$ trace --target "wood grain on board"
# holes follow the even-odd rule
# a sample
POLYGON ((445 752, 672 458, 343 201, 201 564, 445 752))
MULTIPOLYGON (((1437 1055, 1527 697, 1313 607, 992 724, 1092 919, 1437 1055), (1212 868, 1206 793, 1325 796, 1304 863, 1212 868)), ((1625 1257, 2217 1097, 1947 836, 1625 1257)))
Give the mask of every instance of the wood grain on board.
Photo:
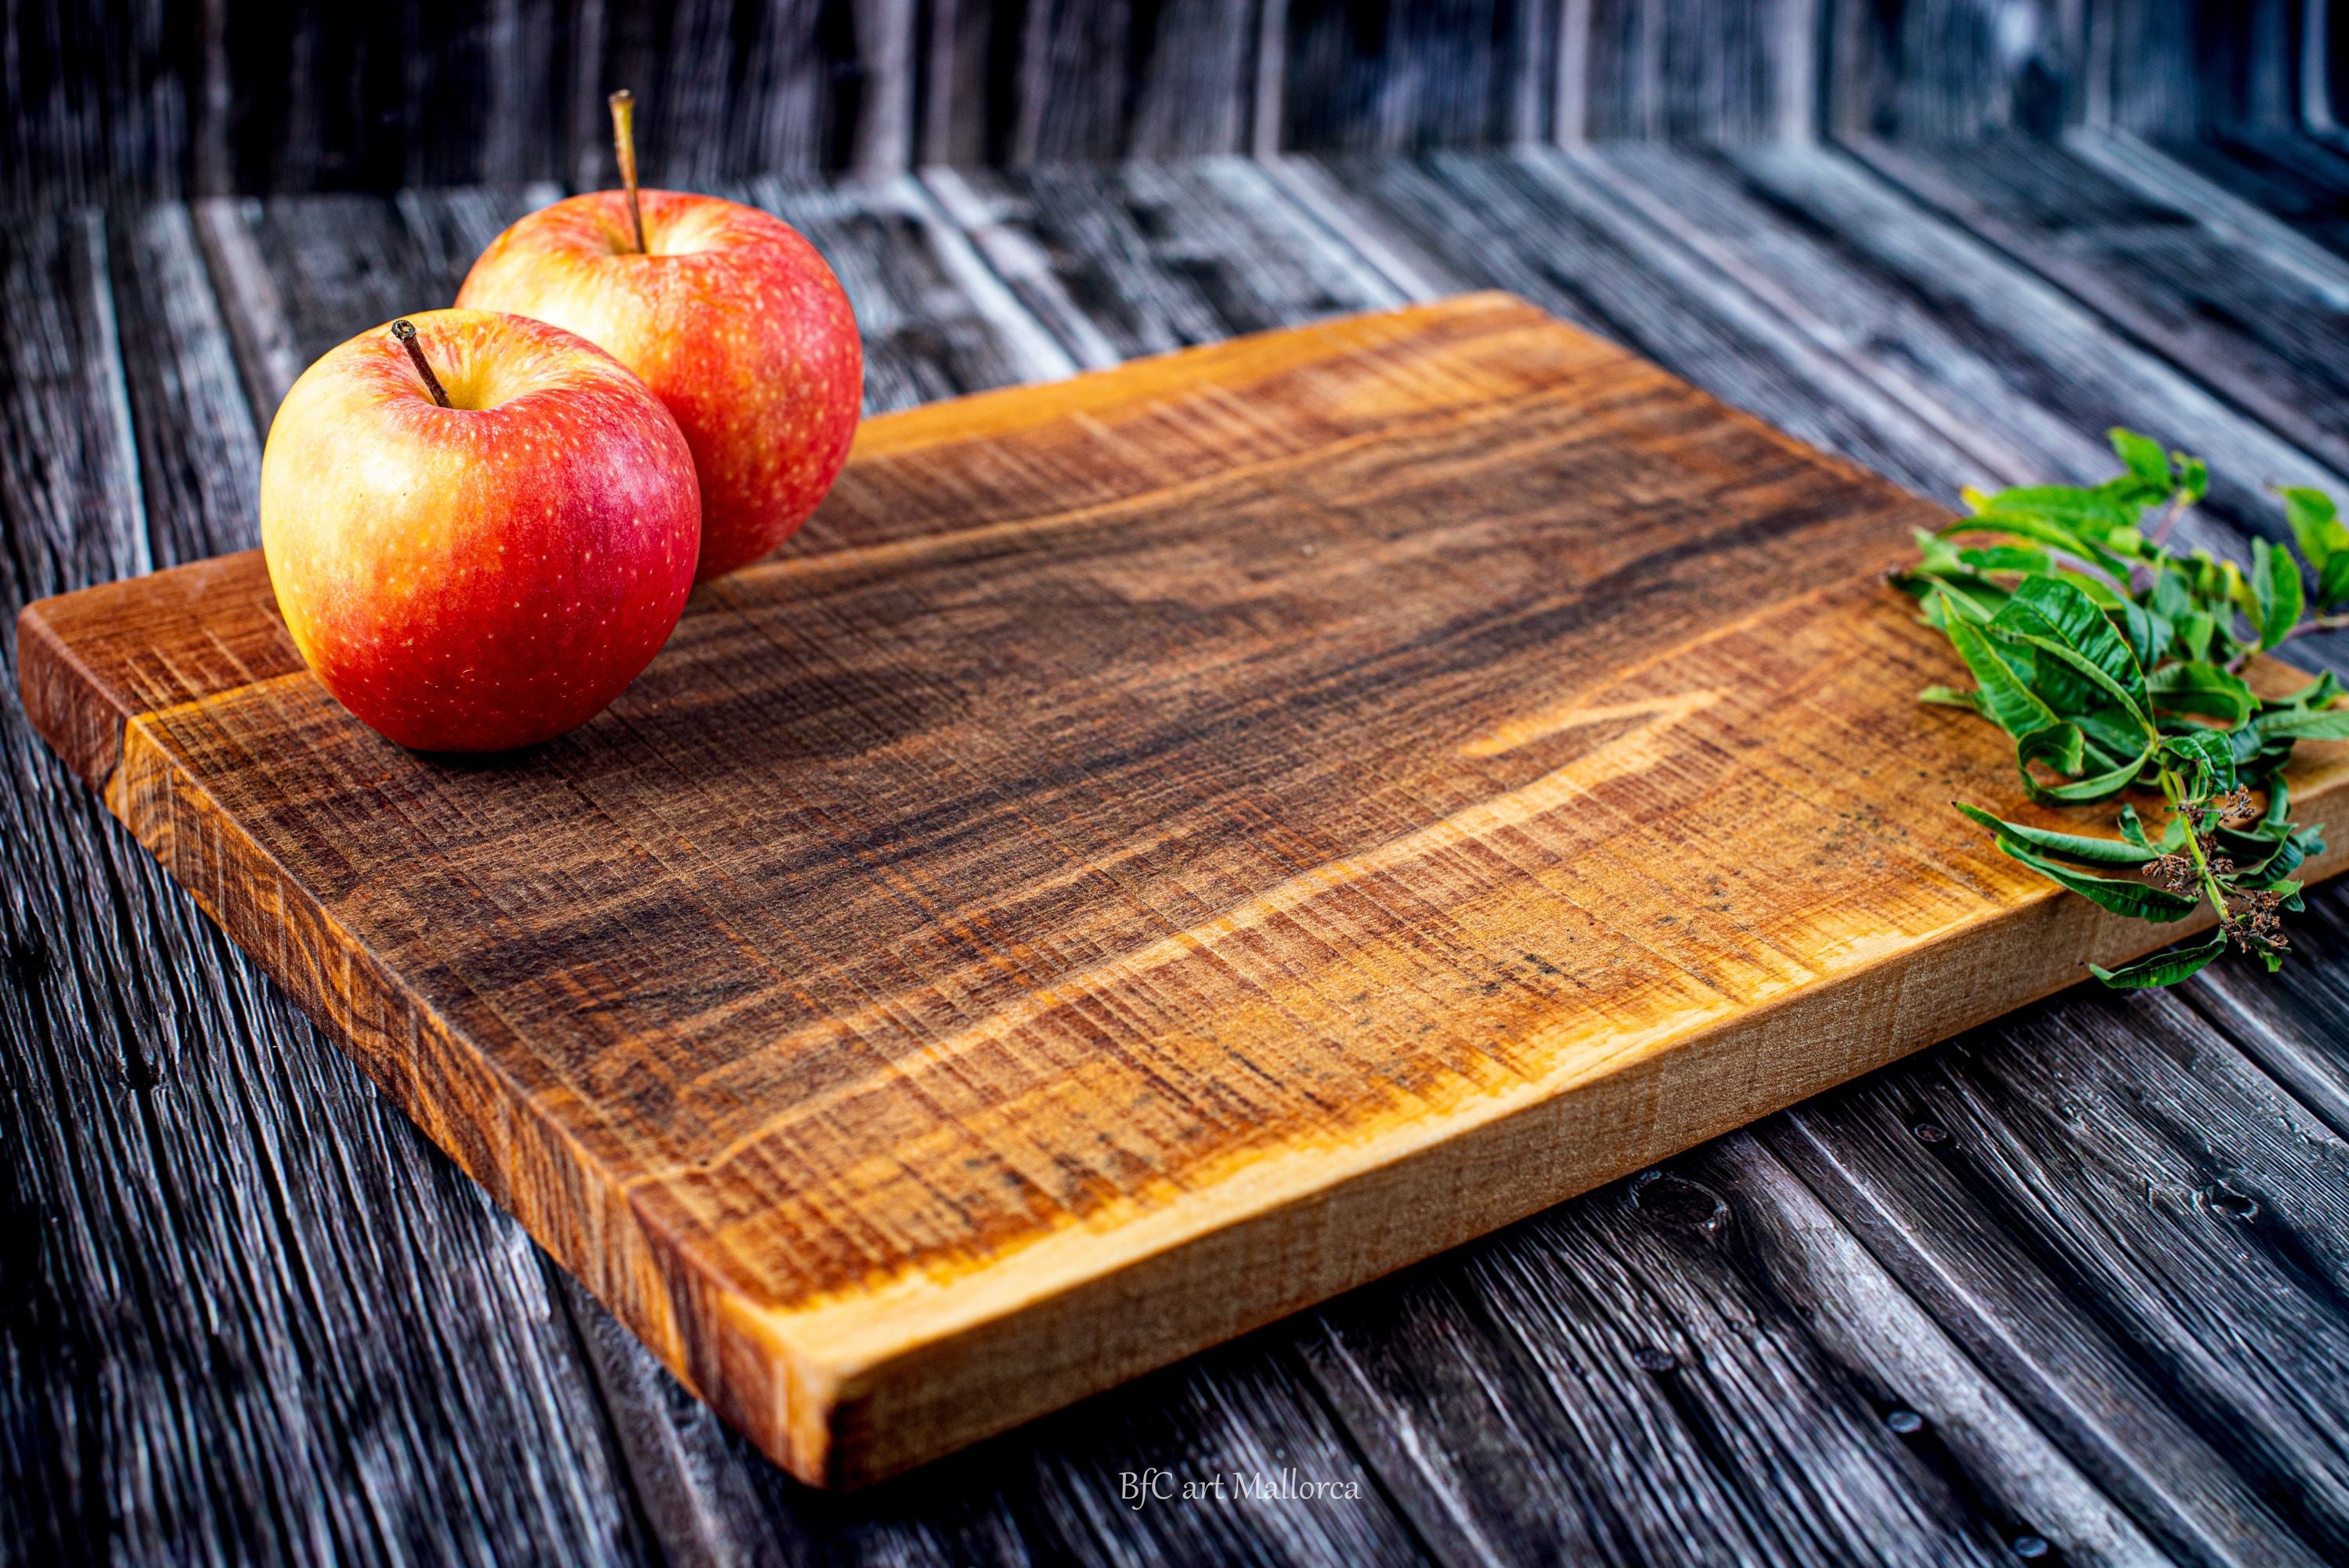
MULTIPOLYGON (((1980 722, 1913 701, 1952 661, 1878 578, 1940 511, 1730 411, 1652 366, 1501 294, 1253 338, 871 420, 834 497, 787 552, 699 593, 667 651, 610 711, 564 741, 508 758, 456 762, 400 752, 344 714, 298 665, 251 552, 35 603, 19 624, 26 713, 213 918, 328 1024, 419 1124, 700 1394, 799 1476, 849 1484, 898 1470, 1647 1164, 2176 935, 2112 920, 2001 857, 1945 804, 1955 796, 2023 815, 2007 747, 1980 722)), ((2293 799, 2342 842, 2343 748, 2307 747, 2293 799)))

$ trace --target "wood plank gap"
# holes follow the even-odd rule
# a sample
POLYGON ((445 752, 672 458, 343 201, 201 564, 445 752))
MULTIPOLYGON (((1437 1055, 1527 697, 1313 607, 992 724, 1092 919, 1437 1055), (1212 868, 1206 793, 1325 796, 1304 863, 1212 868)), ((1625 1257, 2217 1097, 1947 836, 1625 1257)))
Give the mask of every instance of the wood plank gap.
POLYGON ((936 228, 937 258, 979 314, 999 330, 1010 350, 1022 382, 1046 382, 1075 376, 1081 368, 1079 360, 1057 340, 1044 323, 1026 309, 989 265, 974 242, 932 197, 922 181, 909 174, 890 181, 885 188, 936 228))
POLYGON ((1285 137, 1285 88, 1288 49, 1288 0, 1260 0, 1255 39, 1248 150, 1257 158, 1275 158, 1282 152, 1285 137))
MULTIPOLYGON (((2349 442, 2323 430, 2282 395, 2215 371, 2204 357, 2181 347, 2180 335, 2127 299, 2119 288, 2095 288, 2077 267, 2054 263, 1991 215, 1974 211, 1941 183, 1925 159, 1878 142, 1852 142, 1842 149, 1868 170, 2052 288, 2061 291, 2121 340, 2158 358, 2208 396, 2335 475, 2349 468, 2349 442)), ((2230 236, 2300 277, 2339 307, 2349 304, 2349 267, 2337 263, 2311 265, 2303 245, 2281 253, 2270 251, 2246 229, 2235 229, 2230 236)), ((2120 175, 2153 202, 2173 202, 2171 191, 2120 175)), ((2083 152, 2083 139, 2064 144, 2064 150, 2104 173, 2104 161, 2083 152)))
MULTIPOLYGON (((2041 1324, 1993 1299, 1964 1266, 1965 1237, 1920 1231, 1899 1194, 1878 1186, 1868 1169, 1874 1158, 1829 1120, 1855 1091, 1847 1089, 1789 1111, 1760 1131, 1766 1143, 1851 1229, 1883 1266, 2097 1486, 2123 1506, 2164 1552, 2193 1563, 2244 1568, 2289 1563, 2315 1568, 2316 1561, 2222 1454, 2165 1404, 2146 1397, 2145 1377, 2124 1347, 2106 1345, 2093 1315, 2082 1326, 2076 1308, 2054 1305, 2054 1324, 2041 1324)), ((2251 1078, 2270 1082, 2248 1059, 2221 1043, 2251 1078)), ((1999 1268, 1998 1255, 1975 1261, 1974 1272, 1999 1268)))
POLYGON ((999 221, 961 172, 950 166, 932 165, 918 173, 944 218, 957 228, 1032 323, 1054 336, 1075 367, 1085 370, 1106 369, 1123 361, 1116 347, 1071 301, 1054 271, 1050 256, 1023 232, 999 221))
POLYGON ((1666 246, 1682 257, 1682 266, 1702 268, 1710 284, 1707 297, 1733 305, 1725 314, 1795 359, 1814 365, 1843 401, 1877 425, 1901 429, 1908 440, 1943 446, 1979 473, 2018 484, 2032 477, 2030 463, 2014 449, 1986 433, 1911 378, 1893 373, 1870 358, 1851 354, 1847 338, 1760 271, 1744 264, 1732 249, 1659 197, 1647 182, 1623 171, 1603 153, 1555 163, 1543 160, 1546 178, 1588 211, 1592 196, 1609 198, 1621 217, 1609 227, 1644 254, 1659 254, 1666 246), (1568 168, 1582 184, 1568 180, 1568 168), (1642 230, 1654 238, 1640 243, 1642 230))
POLYGON ((2022 1511, 2033 1532, 2053 1542, 2068 1563, 2124 1564, 2152 1562, 2158 1554, 2119 1504, 2066 1459, 2052 1436, 2014 1403, 1795 1170, 1750 1129, 1722 1140, 1721 1154, 1775 1205, 1783 1235, 1801 1245, 1806 1284, 1817 1292, 1813 1327, 1834 1346, 1883 1377, 1974 1471, 1991 1478, 2022 1511))
POLYGON ((257 433, 264 438, 279 402, 305 367, 293 342, 284 304, 243 211, 260 205, 255 198, 206 197, 192 203, 197 234, 230 330, 257 433))
POLYGON ((2125 130, 2070 133, 2059 144, 2075 156, 2156 203, 2166 203, 2189 213, 2207 227, 2299 273, 2314 288, 2336 296, 2339 308, 2349 309, 2349 261, 2165 152, 2145 139, 2125 130))
POLYGON ((1589 139, 1589 79, 1594 0, 1562 0, 1559 15, 1551 140, 1560 146, 1580 146, 1589 139))
POLYGON ((134 573, 155 570, 156 550, 138 453, 137 428, 132 415, 103 211, 94 209, 77 213, 73 221, 81 236, 88 268, 91 320, 96 333, 95 354, 101 369, 106 403, 117 438, 106 444, 116 466, 115 482, 119 487, 133 523, 131 568, 134 573))
POLYGON ((1376 225, 1335 186, 1314 159, 1302 155, 1287 155, 1263 162, 1267 176, 1340 242, 1350 248, 1409 301, 1424 303, 1463 291, 1464 285, 1444 275, 1440 269, 1410 253, 1406 244, 1392 243, 1377 232, 1376 225))

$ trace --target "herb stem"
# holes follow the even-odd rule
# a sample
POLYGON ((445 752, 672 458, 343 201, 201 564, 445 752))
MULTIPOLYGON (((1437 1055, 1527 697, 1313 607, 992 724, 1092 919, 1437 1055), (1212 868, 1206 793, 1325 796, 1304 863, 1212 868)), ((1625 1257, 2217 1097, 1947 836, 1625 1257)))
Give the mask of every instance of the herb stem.
POLYGON ((2333 615, 2313 617, 2295 624, 2279 639, 2279 645, 2303 635, 2349 629, 2349 614, 2340 614, 2333 615))
POLYGON ((2184 490, 2173 491, 2161 514, 2152 530, 2146 531, 2145 536, 2149 542, 2157 546, 2166 545, 2169 535, 2182 513, 2186 503, 2184 490))
MULTIPOLYGON (((2276 646, 2303 635, 2328 633, 2349 628, 2349 612, 2327 616, 2315 616, 2296 624, 2278 639, 2276 646)), ((2231 673, 2240 674, 2261 650, 2251 647, 2228 663, 2226 667, 2231 673)))
POLYGON ((2231 929, 2232 923, 2223 892, 2209 865, 2201 842, 2200 826, 2193 807, 2184 802, 2185 783, 2173 769, 2164 767, 2161 770, 2161 782, 2165 797, 2186 819, 2185 841, 2205 896, 2212 905, 2222 929, 2231 929))

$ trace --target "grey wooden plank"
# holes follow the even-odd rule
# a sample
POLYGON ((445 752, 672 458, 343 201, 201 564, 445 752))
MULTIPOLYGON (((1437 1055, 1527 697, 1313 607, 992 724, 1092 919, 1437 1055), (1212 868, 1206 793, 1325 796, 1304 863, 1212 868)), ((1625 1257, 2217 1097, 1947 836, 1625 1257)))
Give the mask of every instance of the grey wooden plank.
POLYGON ((2033 139, 2002 139, 1957 150, 1900 147, 1875 141, 1853 148, 1868 167, 1997 248, 2008 260, 2054 283, 2134 342, 2341 472, 2349 466, 2349 263, 2312 266, 2304 257, 2276 253, 2220 231, 2161 191, 2157 172, 2141 184, 2121 181, 2073 151, 2033 139))
MULTIPOLYGON (((601 29, 592 41, 583 37, 577 70, 605 90, 625 86, 636 93, 639 165, 649 184, 694 190, 762 170, 800 172, 843 167, 852 160, 859 48, 853 15, 807 0, 754 7, 731 0, 683 0, 673 6, 614 5, 601 12, 601 29)), ((608 124, 574 126, 574 134, 596 148, 595 183, 612 183, 608 124)))
POLYGON ((0 316, 8 325, 0 335, 0 419, 10 438, 0 445, 0 502, 7 521, 5 553, 7 656, 13 678, 16 607, 32 598, 150 567, 136 450, 131 438, 103 220, 96 211, 81 211, 0 226, 0 316))
POLYGON ((2338 1561, 2349 1524, 2349 1476, 2339 1463, 2349 1431, 2349 1149, 2176 997, 2078 994, 1797 1108, 1764 1142, 1794 1167, 1956 1338, 2166 1550, 2187 1561, 2265 1563, 2338 1561))
POLYGON ((0 17, 0 102, 9 155, 0 165, 0 209, 15 211, 83 205, 119 197, 171 196, 186 190, 192 172, 190 81, 184 67, 200 47, 198 9, 155 0, 92 0, 91 4, 14 6, 0 17))
MULTIPOLYGON (((0 892, 9 984, 0 989, 0 1088, 12 1154, 0 1184, 6 1280, 0 1434, 12 1561, 515 1561, 563 1551, 586 1562, 633 1558, 642 1543, 595 1395, 535 1250, 233 951, 31 733, 16 700, 12 645, 0 720, 0 892)), ((11 562, 9 621, 25 593, 59 591, 239 539, 258 449, 184 212, 129 214, 109 234, 94 215, 12 224, 0 246, 0 290, 12 325, 0 385, 12 437, 0 474, 0 527, 11 562), (153 528, 150 507, 215 509, 153 528)))
POLYGON ((1312 160, 1310 178, 1293 186, 1333 205, 1336 222, 1373 238, 1382 266, 1398 276, 1448 290, 1497 285, 1634 348, 1730 403, 1763 415, 1802 438, 1931 494, 1968 464, 1948 436, 1859 378, 1773 313, 1719 284, 1718 278, 1665 237, 1631 225, 1542 177, 1518 157, 1436 154, 1423 160, 1335 159, 1312 160))
POLYGON ((2214 236, 2261 253, 2265 263, 2296 272, 2318 288, 2332 287, 2343 273, 2343 257, 2305 233, 2168 156, 2147 139, 2122 130, 2076 131, 2063 139, 2069 151, 2122 183, 2188 212, 2214 236))
POLYGON ((477 254, 502 228, 553 193, 546 186, 379 196, 360 194, 298 196, 214 201, 201 205, 195 218, 217 293, 227 309, 248 397, 265 421, 299 372, 336 344, 407 312, 447 307, 477 254))
POLYGON ((839 275, 857 316, 864 351, 866 410, 879 412, 997 386, 1069 376, 1078 366, 1046 331, 1020 308, 914 178, 906 175, 877 185, 841 187, 770 178, 729 190, 732 195, 774 212, 802 231, 839 275))
POLYGON ((1133 164, 1104 170, 1063 167, 1021 171, 932 171, 925 181, 1021 304, 1051 329, 1078 361, 1091 367, 1337 314, 1400 305, 1404 296, 1284 196, 1254 162, 1226 158, 1173 167, 1133 164))
POLYGON ((1584 0, 1565 9, 1554 134, 1544 139, 1568 145, 1617 139, 1714 142, 1762 139, 1806 139, 1817 134, 1817 61, 1821 27, 1831 6, 1824 0, 1757 0, 1750 5, 1723 5, 1704 0, 1584 0))
POLYGON ((2241 200, 2275 217, 2338 254, 2349 256, 2349 161, 2320 139, 2301 134, 2246 130, 2203 137, 2151 137, 2157 150, 2241 200))
POLYGON ((2221 970, 2180 994, 2274 1078, 2319 1116, 2336 1136, 2349 1138, 2349 888, 2328 884, 2309 895, 2307 913, 2295 920, 2289 934, 2295 952, 2284 969, 2273 977, 2221 970))
MULTIPOLYGON (((1899 5, 1881 0, 1843 0, 1833 5, 1824 48, 1825 125, 1836 136, 1896 136, 1924 140, 1957 140, 2002 128, 2047 132, 2083 118, 2092 73, 2085 16, 2064 27, 2050 5, 2004 6, 1992 0, 1934 0, 1899 5)), ((2085 9, 2110 25, 2114 0, 2085 9)))
POLYGON ((1556 0, 1438 0, 1416 5, 1358 5, 1340 0, 1287 0, 1282 84, 1281 149, 1402 151, 1434 147, 1502 143, 1552 124, 1557 33, 1556 0))
POLYGON ((2192 134, 2218 126, 2294 127, 2300 122, 2302 77, 2298 59, 2306 0, 2199 0, 2188 5, 2162 0, 2122 0, 2091 11, 2107 38, 2109 124, 2146 133, 2192 134))
POLYGON ((2009 5, 1998 0, 1845 0, 1834 6, 1825 49, 1826 124, 1834 134, 1949 142, 2010 129, 2044 134, 2080 123, 2189 137, 2213 126, 2296 124, 2301 108, 2301 0, 2095 0, 2081 5, 2009 5))
POLYGON ((1464 1563, 2002 1563, 2026 1536, 2055 1543, 2071 1563, 2143 1563, 2153 1556, 2144 1537, 1997 1394, 1795 1179, 1751 1140, 1740 1135, 1603 1190, 1321 1312, 1305 1349, 1339 1408, 1429 1538, 1448 1542, 1447 1561, 1464 1563))
MULTIPOLYGON (((2006 433, 2039 479, 2088 477, 2049 444, 2033 450, 2023 438, 2061 423, 2092 444, 2113 424, 2130 425, 2209 458, 2215 477, 2205 511, 2243 532, 2283 536, 2282 511, 2262 487, 2271 482, 2344 489, 2342 475, 2218 397, 2158 356, 2127 340, 2075 301, 1972 236, 1919 207, 1846 155, 1834 150, 1750 148, 1702 159, 1640 148, 1609 153, 1618 192, 1656 212, 1679 211, 1683 238, 1734 210, 1749 218, 1733 234, 1697 242, 1754 286, 1772 289, 1815 322, 1830 322, 1843 354, 1917 383, 1961 424, 2006 433), (1822 289, 1811 257, 1833 268, 1836 288, 1822 289), (1763 232, 1785 238, 1747 242, 1763 232)), ((2087 472, 2110 472, 2108 460, 2087 472)))
POLYGON ((628 1449, 637 1486, 667 1552, 678 1560, 800 1564, 1017 1564, 1068 1562, 1353 1565, 1421 1564, 1430 1558, 1293 1369, 1293 1357, 1275 1334, 1213 1353, 895 1481, 855 1494, 826 1495, 798 1488, 681 1390, 626 1331, 583 1300, 588 1339, 628 1449), (1234 1491, 1241 1477, 1276 1481, 1287 1472, 1335 1486, 1337 1496, 1283 1503, 1247 1500, 1234 1491), (1129 1499, 1126 1488, 1156 1471, 1184 1482, 1222 1482, 1217 1492, 1196 1498, 1129 1499))
POLYGON ((219 44, 204 55, 202 96, 230 106, 215 133, 221 168, 206 192, 275 194, 341 190, 388 191, 404 183, 514 183, 580 174, 601 181, 611 166, 602 94, 620 85, 638 93, 641 160, 648 182, 693 186, 763 169, 807 170, 847 166, 878 129, 864 123, 868 105, 905 116, 911 10, 904 5, 762 5, 742 0, 690 0, 679 5, 559 5, 541 0, 500 0, 455 12, 415 3, 382 7, 222 8, 219 44))
POLYGON ((23 1561, 59 1560, 90 1547, 135 1561, 531 1559, 563 1542, 585 1562, 634 1557, 635 1530, 591 1385, 583 1377, 534 1249, 246 966, 42 748, 13 709, 8 715, 5 874, 16 982, 4 1006, 11 1159, 10 1496, 32 1498, 26 1451, 49 1456, 46 1518, 23 1561))
POLYGON ((1957 455, 1926 479, 1927 493, 1953 505, 1962 485, 1987 478, 2008 480, 2102 471, 2110 462, 2109 449, 2030 398, 2017 399, 2002 365, 1972 351, 1951 333, 1930 301, 1881 286, 1840 257, 1826 238, 1707 176, 1720 165, 1709 159, 1658 149, 1617 145, 1572 155, 1529 151, 1519 159, 1530 174, 1585 212, 1592 223, 1632 244, 1671 246, 1702 269, 1692 291, 1723 309, 1731 299, 1748 300, 1795 335, 1805 352, 1835 366, 1878 397, 1942 434, 1941 453, 1957 455))
POLYGON ((257 544, 260 436, 187 205, 167 202, 118 211, 109 224, 112 294, 125 303, 121 361, 132 428, 137 432, 143 506, 157 562, 188 561, 257 544))
POLYGON ((1164 0, 1158 4, 1035 0, 1023 5, 995 5, 984 0, 936 0, 929 15, 922 153, 925 162, 973 167, 1128 158, 1169 159, 1241 150, 1248 144, 1261 0, 1164 0))

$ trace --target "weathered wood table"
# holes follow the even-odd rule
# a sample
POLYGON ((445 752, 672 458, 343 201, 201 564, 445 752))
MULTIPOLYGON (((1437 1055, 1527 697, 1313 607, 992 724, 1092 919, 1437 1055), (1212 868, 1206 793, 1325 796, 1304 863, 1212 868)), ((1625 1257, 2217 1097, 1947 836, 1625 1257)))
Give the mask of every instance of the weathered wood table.
MULTIPOLYGON (((2349 1543, 2349 893, 2316 896, 2281 977, 2223 962, 2173 995, 2073 993, 1335 1303, 879 1489, 838 1498, 799 1489, 689 1399, 229 945, 28 730, 16 699, 13 642, 0 716, 5 989, 0 991, 0 1556, 11 1561, 509 1561, 1574 1563, 2337 1563, 2349 1543), (1155 1469, 1181 1480, 1290 1473, 1358 1497, 1142 1501, 1123 1480, 1155 1469)), ((955 175, 839 190, 755 182, 739 193, 801 224, 841 270, 867 332, 870 406, 880 409, 1322 315, 1495 284, 1615 337, 1729 400, 1943 500, 1962 483, 2101 476, 2105 427, 2129 422, 2207 456, 2226 480, 2196 522, 2216 549, 2282 528, 2260 482, 2349 483, 2349 151, 2313 139, 2166 148, 2104 139, 1976 147, 1512 153, 955 175)), ((0 240, 0 580, 10 615, 29 598, 254 543, 258 446, 279 395, 311 357, 359 325, 447 299, 481 243, 551 190, 213 201, 26 220, 0 240)), ((2349 667, 2341 637, 2302 656, 2349 667)))

